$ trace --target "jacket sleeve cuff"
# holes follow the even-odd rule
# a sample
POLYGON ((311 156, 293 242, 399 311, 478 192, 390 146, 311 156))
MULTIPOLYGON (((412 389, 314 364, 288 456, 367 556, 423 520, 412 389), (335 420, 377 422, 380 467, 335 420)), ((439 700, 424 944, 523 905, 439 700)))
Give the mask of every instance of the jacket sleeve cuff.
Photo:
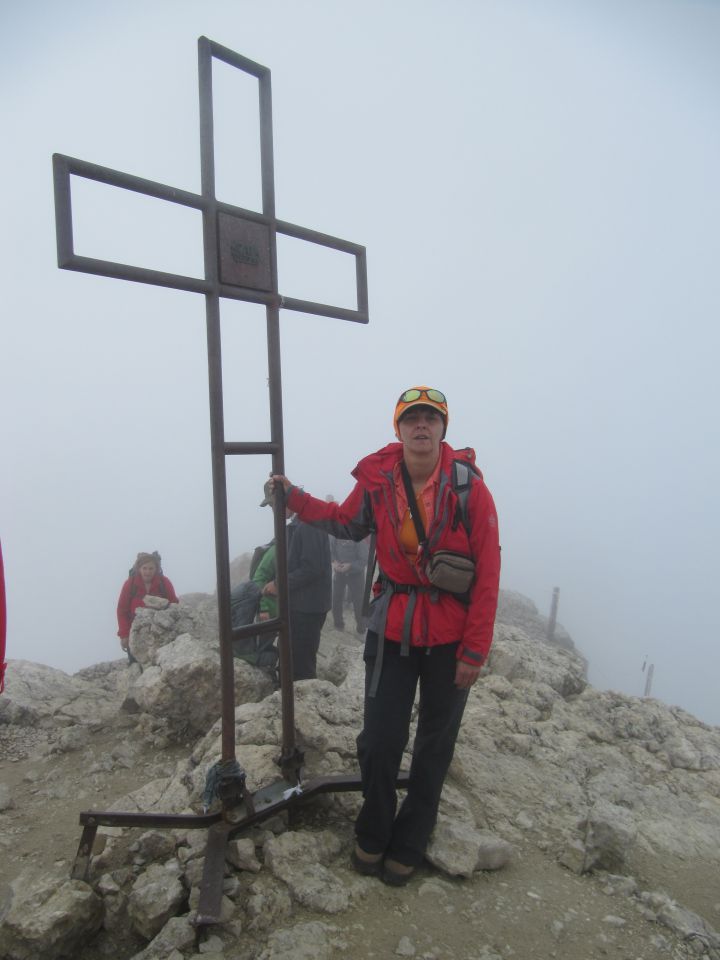
POLYGON ((485 658, 483 654, 477 651, 472 650, 462 645, 458 649, 457 659, 476 667, 481 667, 485 661, 485 658))

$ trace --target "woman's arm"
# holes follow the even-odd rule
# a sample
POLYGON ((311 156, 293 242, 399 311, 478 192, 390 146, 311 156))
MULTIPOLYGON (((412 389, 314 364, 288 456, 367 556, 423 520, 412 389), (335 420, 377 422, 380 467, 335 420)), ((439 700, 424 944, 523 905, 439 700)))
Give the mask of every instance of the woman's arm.
POLYGON ((361 485, 357 483, 343 503, 327 502, 316 498, 292 484, 287 477, 280 475, 273 475, 272 479, 285 490, 288 508, 293 512, 297 513, 300 519, 338 538, 358 541, 364 539, 373 528, 373 515, 370 497, 361 485))
POLYGON ((476 568, 475 580, 471 591, 464 635, 458 654, 459 659, 478 670, 487 657, 492 641, 499 588, 500 566, 500 548, 497 515, 492 496, 483 481, 474 481, 469 503, 470 535, 470 544, 476 568))
POLYGON ((122 640, 127 641, 130 631, 132 620, 132 612, 130 608, 130 601, 131 579, 127 579, 122 587, 117 607, 118 635, 122 640))

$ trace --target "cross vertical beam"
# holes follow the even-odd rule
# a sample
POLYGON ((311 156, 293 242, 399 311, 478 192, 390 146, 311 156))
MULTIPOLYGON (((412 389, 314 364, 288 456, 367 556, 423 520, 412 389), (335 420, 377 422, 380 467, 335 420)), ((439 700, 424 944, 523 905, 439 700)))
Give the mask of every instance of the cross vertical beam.
POLYGON ((201 153, 201 187, 204 203, 202 216, 205 279, 210 283, 210 290, 205 294, 208 360, 212 474, 216 555, 216 566, 221 673, 222 729, 222 762, 226 763, 235 759, 234 731, 231 739, 226 704, 234 701, 234 669, 231 646, 228 640, 232 630, 229 603, 220 602, 220 598, 230 596, 228 522, 226 468, 224 452, 224 425, 218 260, 217 219, 214 160, 214 122, 212 106, 212 61, 206 43, 198 43, 199 65, 200 131, 201 153))
MULTIPOLYGON (((222 373, 219 292, 218 207, 216 202, 212 73, 213 56, 257 77, 259 90, 262 212, 268 224, 269 286, 273 298, 266 303, 272 468, 274 473, 284 473, 276 228, 275 217, 274 167, 270 70, 204 38, 199 38, 198 49, 202 195, 205 202, 203 213, 205 273, 213 291, 205 294, 210 389, 211 432, 218 596, 227 596, 219 611, 222 700, 222 762, 235 760, 234 715, 234 666, 232 654, 232 626, 230 618, 230 599, 227 494, 222 397, 222 373)), ((281 625, 279 645, 283 714, 281 768, 289 779, 299 780, 294 739, 294 699, 292 693, 292 656, 289 638, 289 601, 286 576, 281 576, 278 603, 281 625)), ((287 571, 284 505, 281 500, 274 515, 277 569, 287 571)))

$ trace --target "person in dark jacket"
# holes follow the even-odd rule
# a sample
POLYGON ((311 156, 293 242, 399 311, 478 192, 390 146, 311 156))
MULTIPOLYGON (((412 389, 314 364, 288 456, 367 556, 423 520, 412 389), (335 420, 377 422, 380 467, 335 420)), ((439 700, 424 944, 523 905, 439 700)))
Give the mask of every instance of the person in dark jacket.
POLYGON ((491 647, 499 586, 500 558, 497 516, 492 498, 476 465, 472 448, 454 449, 444 440, 450 416, 444 393, 422 385, 402 392, 394 408, 393 425, 397 441, 363 458, 353 471, 356 486, 342 504, 324 502, 293 486, 285 476, 274 476, 274 483, 284 488, 288 506, 304 520, 335 536, 361 540, 374 530, 380 577, 374 586, 365 650, 366 676, 363 729, 357 742, 364 801, 355 824, 356 842, 351 863, 362 874, 379 876, 390 885, 406 884, 423 857, 436 820, 442 788, 452 758, 469 690, 476 682, 491 647), (418 686, 420 690, 418 718, 407 792, 398 810, 397 774, 409 736, 413 706, 418 686), (457 580, 438 577, 430 562, 443 556, 471 563, 471 577, 459 591, 457 580))
POLYGON ((332 538, 330 544, 333 572, 332 607, 334 625, 337 630, 344 630, 343 606, 346 592, 348 592, 353 609, 357 633, 363 633, 365 628, 363 614, 363 593, 365 582, 368 551, 366 542, 332 538))
MULTIPOLYGON (((287 526, 288 548, 287 562, 288 568, 289 610, 290 631, 293 663, 293 680, 316 679, 317 656, 322 628, 331 605, 332 591, 332 573, 329 542, 327 534, 301 521, 294 515, 289 513, 290 521, 287 526)), ((265 585, 263 592, 264 597, 277 595, 276 581, 272 580, 265 585)))

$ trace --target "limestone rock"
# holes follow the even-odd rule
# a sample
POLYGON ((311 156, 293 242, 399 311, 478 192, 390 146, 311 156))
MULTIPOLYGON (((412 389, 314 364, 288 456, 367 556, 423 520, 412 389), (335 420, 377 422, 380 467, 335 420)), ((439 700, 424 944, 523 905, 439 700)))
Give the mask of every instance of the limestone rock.
POLYGON ((146 595, 143 601, 143 606, 148 609, 155 610, 163 610, 169 607, 170 602, 167 598, 154 596, 155 595, 146 595))
POLYGON ((0 783, 0 813, 13 809, 15 806, 15 802, 11 794, 10 789, 6 784, 0 783))
MULTIPOLYGON (((521 594, 513 591, 501 590, 499 595, 497 617, 497 621, 512 627, 519 627, 527 636, 531 640, 541 643, 547 643, 548 618, 540 614, 534 602, 521 594)), ((561 624, 556 623, 553 637, 552 644, 577 653, 571 637, 561 624)))
POLYGON ((515 628, 510 628, 499 622, 495 629, 495 641, 490 651, 489 668, 495 676, 503 676, 512 682, 521 679, 544 683, 564 697, 581 693, 587 684, 585 663, 575 655, 564 649, 546 645, 524 643, 517 645, 517 641, 527 641, 527 637, 515 628), (502 642, 515 640, 515 643, 502 642))
POLYGON ((255 854, 255 843, 249 838, 242 838, 242 839, 230 841, 227 846, 226 859, 234 866, 238 869, 258 873, 261 869, 261 864, 258 860, 255 854))
POLYGON ((333 928, 323 923, 316 921, 295 924, 293 927, 274 931, 268 939, 267 946, 259 956, 258 960, 331 960, 334 953, 332 938, 333 928))
POLYGON ((0 956, 5 960, 53 960, 60 956, 70 956, 101 928, 103 913, 102 901, 85 882, 58 877, 40 878, 22 876, 10 885, 10 895, 0 916, 0 956))
POLYGON ((677 933, 685 940, 691 940, 696 939, 703 945, 713 952, 720 951, 720 934, 703 919, 693 912, 682 907, 665 894, 653 892, 645 892, 640 895, 640 899, 654 915, 656 921, 677 933))
POLYGON ((146 871, 139 876, 133 886, 128 903, 128 911, 131 922, 135 930, 148 940, 153 939, 171 918, 177 914, 186 898, 186 894, 178 876, 178 871, 155 864, 151 864, 146 871))
POLYGON ((566 868, 579 875, 585 873, 588 868, 588 858, 586 849, 581 840, 577 838, 573 838, 563 847, 558 856, 558 861, 566 868))
POLYGON ((217 614, 215 600, 189 604, 183 596, 179 604, 171 604, 160 610, 154 609, 148 606, 140 607, 136 612, 129 639, 130 650, 144 669, 156 663, 159 650, 180 636, 187 634, 218 649, 217 614))
POLYGON ((171 957, 174 952, 178 952, 190 950, 194 947, 197 934, 196 929, 191 925, 189 915, 170 918, 145 949, 135 956, 132 960, 164 960, 171 957))
MULTIPOLYGON (((219 650, 205 642, 184 634, 158 648, 154 655, 154 663, 146 668, 129 691, 139 708, 152 715, 164 718, 172 730, 181 735, 203 733, 221 715, 219 650)), ((273 690, 271 677, 241 661, 235 663, 235 696, 238 703, 261 699, 273 690)))
POLYGON ((346 909, 349 904, 349 892, 338 882, 338 878, 324 865, 340 851, 342 844, 336 835, 329 831, 317 833, 288 833, 268 839, 265 845, 266 864, 275 876, 287 884, 293 898, 306 907, 328 913, 336 913, 346 909))
POLYGON ((260 877, 251 884, 246 906, 248 921, 248 930, 256 932, 260 932, 270 929, 275 929, 289 917, 292 911, 292 903, 287 887, 283 884, 279 884, 274 877, 260 877))
POLYGON ((395 954, 399 956, 408 957, 416 956, 415 955, 417 951, 415 946, 408 936, 401 937, 395 950, 395 954))
POLYGON ((601 800, 595 804, 585 819, 579 823, 580 830, 585 832, 586 870, 597 868, 606 870, 613 873, 621 872, 631 851, 637 835, 637 828, 630 813, 617 805, 601 800))
POLYGON ((89 733, 87 728, 77 725, 67 729, 61 730, 55 743, 52 748, 52 752, 61 753, 65 753, 79 750, 87 746, 89 739, 89 733))
POLYGON ((496 870, 506 865, 512 854, 512 845, 488 832, 477 830, 473 824, 439 815, 426 854, 426 859, 436 867, 453 876, 470 877, 477 869, 496 870))
POLYGON ((144 862, 151 861, 165 861, 175 853, 175 839, 170 834, 165 831, 157 830, 151 830, 141 835, 137 842, 136 851, 138 855, 144 862))
POLYGON ((94 723, 109 719, 115 715, 120 697, 110 697, 94 683, 77 677, 72 677, 62 671, 50 667, 21 660, 8 660, 5 689, 0 699, 0 723, 8 723, 33 726, 44 723, 52 725, 94 723))
MULTIPOLYGON (((670 877, 674 863, 720 865, 720 733, 677 708, 587 686, 584 661, 570 647, 542 643, 542 618, 516 602, 505 621, 502 606, 489 665, 470 693, 427 859, 439 869, 460 878, 501 866, 514 847, 544 851, 578 873, 595 871, 585 881, 616 897, 598 936, 609 950, 618 917, 627 917, 631 900, 639 922, 663 923, 667 927, 664 954, 675 935, 712 945, 715 933, 706 921, 663 896, 636 893, 648 858, 670 877)), ((207 771, 223 755, 219 717, 219 659, 214 598, 198 595, 161 610, 144 609, 137 616, 133 641, 144 659, 143 668, 120 662, 89 668, 72 678, 27 668, 8 672, 10 713, 36 725, 17 728, 28 743, 44 723, 56 752, 83 743, 94 722, 111 724, 122 700, 134 701, 136 713, 122 715, 123 727, 136 726, 126 748, 120 744, 90 758, 94 740, 89 741, 87 777, 98 779, 134 765, 136 743, 167 744, 186 735, 189 753, 173 768, 163 763, 148 783, 108 805, 107 809, 175 813, 199 812, 207 771), (24 680, 12 693, 13 674, 24 680)), ((291 832, 282 813, 229 844, 223 902, 224 950, 241 929, 248 939, 237 956, 273 959, 330 956, 342 949, 337 931, 307 913, 336 914, 375 890, 375 881, 357 878, 348 868, 346 856, 360 799, 356 792, 323 795, 298 808, 300 828, 291 832)), ((141 953, 143 960, 186 956, 189 917, 178 915, 198 902, 207 834, 205 830, 149 831, 141 835, 107 828, 107 847, 90 861, 96 892, 104 900, 103 952, 111 939, 138 950, 136 929, 153 942, 141 953)), ((356 737, 361 725, 364 672, 361 642, 327 629, 323 635, 318 680, 295 685, 295 727, 306 778, 356 771, 356 737)), ((281 700, 263 673, 236 661, 235 739, 251 792, 279 780, 277 761, 282 740, 281 700)), ((417 886, 418 897, 439 899, 451 914, 458 885, 429 870, 417 886)), ((42 884, 28 882, 23 920, 43 916, 42 884)), ((570 937, 574 917, 562 912, 546 920, 551 937, 570 937)), ((7 917, 19 893, 0 890, 0 914, 7 917)), ((50 785, 26 777, 17 789, 31 794, 50 785)), ((44 944, 34 942, 24 955, 49 960, 44 944)), ((61 754, 47 759, 58 767, 78 759, 61 754)), ((496 956, 488 945, 476 947, 477 956, 496 956)), ((412 752, 414 724, 403 765, 407 769, 412 752)), ((17 958, 1 939, 0 957, 17 958)), ((503 878, 487 877, 488 884, 504 888, 503 878)), ((57 783, 51 789, 71 791, 70 784, 57 783)), ((81 915, 72 928, 84 929, 81 915)))

